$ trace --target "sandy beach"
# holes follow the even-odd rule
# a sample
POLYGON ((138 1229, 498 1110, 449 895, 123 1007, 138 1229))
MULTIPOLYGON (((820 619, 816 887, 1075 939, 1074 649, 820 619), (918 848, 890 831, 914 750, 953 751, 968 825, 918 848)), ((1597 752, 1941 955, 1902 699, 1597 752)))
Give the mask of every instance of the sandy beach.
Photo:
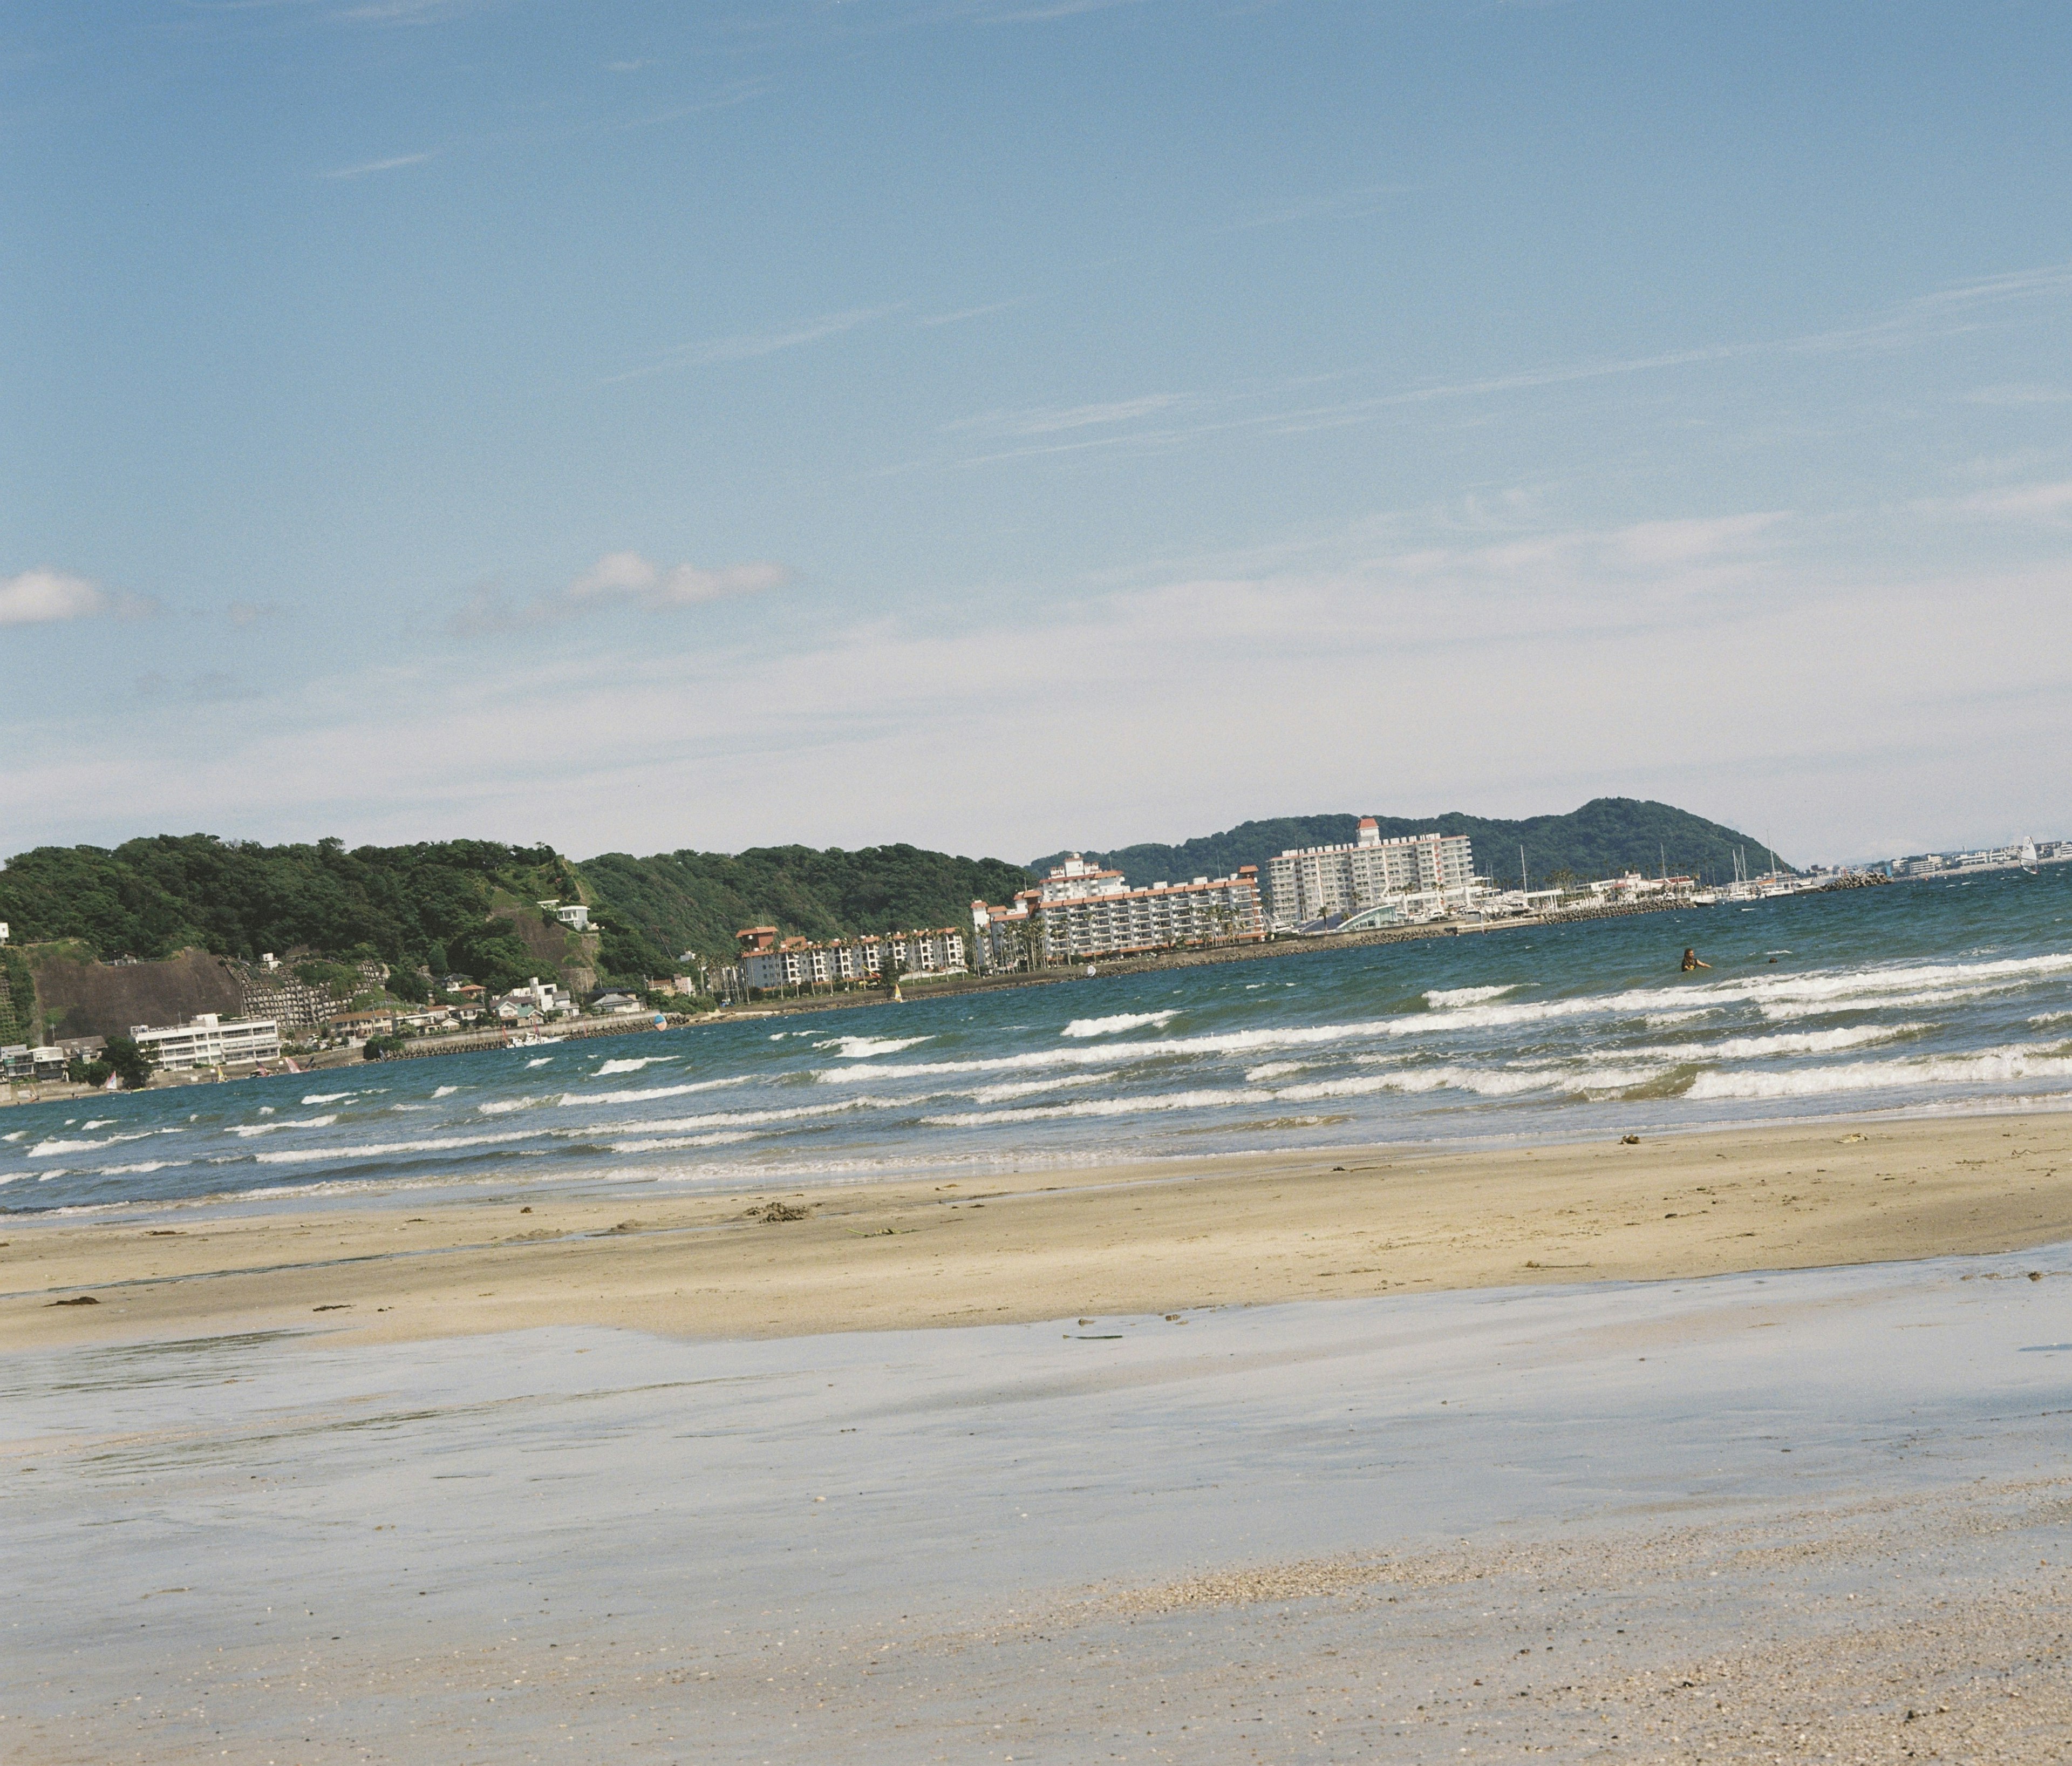
POLYGON ((723 1196, 674 1194, 663 1184, 634 1200, 524 1201, 491 1188, 480 1202, 409 1208, 258 1201, 11 1224, 0 1247, 0 1343, 10 1348, 322 1326, 359 1340, 398 1340, 564 1324, 606 1325, 695 1339, 924 1328, 1515 1285, 1634 1281, 1893 1261, 2072 1241, 2072 1113, 1745 1128, 1620 1142, 1441 1152, 1387 1147, 1288 1155, 1241 1155, 975 1180, 859 1185, 723 1196))

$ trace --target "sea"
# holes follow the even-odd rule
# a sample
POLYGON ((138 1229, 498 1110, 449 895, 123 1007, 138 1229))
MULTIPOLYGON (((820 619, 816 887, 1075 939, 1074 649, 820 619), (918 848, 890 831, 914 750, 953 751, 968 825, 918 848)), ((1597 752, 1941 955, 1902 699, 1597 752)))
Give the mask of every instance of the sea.
POLYGON ((0 1212, 47 1215, 325 1203, 414 1205, 445 1196, 653 1193, 656 1188, 758 1192, 935 1174, 1079 1167, 1217 1154, 1381 1144, 1520 1145, 1823 1117, 2056 1109, 2072 1105, 2072 865, 1558 924, 1543 924, 1012 989, 578 1041, 19 1106, 0 1112, 0 1212), (1682 972, 1686 945, 1711 966, 1682 972))

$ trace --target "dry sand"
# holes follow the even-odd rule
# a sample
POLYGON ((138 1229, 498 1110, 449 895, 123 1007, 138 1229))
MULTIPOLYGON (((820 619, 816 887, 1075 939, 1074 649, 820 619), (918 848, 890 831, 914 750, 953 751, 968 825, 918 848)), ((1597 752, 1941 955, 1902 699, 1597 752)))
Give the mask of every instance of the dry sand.
POLYGON ((2072 1238, 2072 1113, 1745 1128, 1625 1143, 1444 1152, 1399 1148, 1220 1158, 1095 1170, 719 1196, 652 1187, 633 1200, 526 1200, 522 1192, 463 1204, 283 1210, 278 1203, 165 1211, 148 1225, 114 1216, 8 1224, 0 1251, 0 1344, 10 1348, 215 1334, 321 1323, 374 1340, 401 1340, 580 1322, 706 1339, 940 1326, 1498 1285, 1651 1279, 2006 1250, 2072 1238))

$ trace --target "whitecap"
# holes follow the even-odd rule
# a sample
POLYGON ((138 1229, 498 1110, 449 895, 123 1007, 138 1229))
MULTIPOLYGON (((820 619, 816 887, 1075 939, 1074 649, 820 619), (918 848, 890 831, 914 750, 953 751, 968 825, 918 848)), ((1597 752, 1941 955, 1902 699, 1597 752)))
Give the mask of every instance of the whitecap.
POLYGON ((460 1088, 455 1085, 438 1086, 431 1095, 434 1101, 454 1094, 460 1088))
POLYGON ((129 1134, 111 1136, 99 1141, 76 1140, 46 1140, 27 1150, 25 1157, 41 1158, 99 1151, 106 1147, 150 1138, 153 1130, 129 1134))
POLYGON ((441 1137, 335 1148, 261 1151, 253 1156, 261 1163, 304 1163, 315 1160, 372 1158, 397 1155, 438 1152, 490 1145, 507 1144, 537 1137, 537 1134, 511 1134, 441 1137))
POLYGON ((1430 1008, 1439 1009, 1473 1005, 1498 998, 1515 990, 1519 983, 1426 990, 1423 997, 1430 1008))
POLYGON ((697 1135, 668 1136, 610 1142, 610 1151, 622 1154, 734 1144, 756 1138, 750 1132, 722 1132, 697 1135))
POLYGON ((1182 1110, 1272 1102, 1278 1094, 1262 1089, 1205 1089, 1193 1091, 1149 1094, 1142 1097, 1087 1100, 1059 1105, 1030 1106, 1001 1110, 924 1117, 923 1122, 936 1126, 981 1127, 1005 1123, 1059 1118, 1110 1117, 1143 1113, 1182 1110))
POLYGON ((1145 1027, 1162 1027, 1181 1014, 1178 1009, 1168 1009, 1149 1013, 1116 1015, 1101 1018, 1072 1020, 1059 1032, 1063 1036, 1082 1039, 1116 1034, 1145 1027))
POLYGON ((594 1076, 600 1077, 639 1071, 648 1065, 673 1061, 676 1057, 672 1055, 658 1056, 616 1058, 606 1060, 595 1071, 594 1076))
POLYGON ((2021 1080, 2072 1078, 2072 1057, 2052 1052, 2063 1044, 2014 1045, 1969 1054, 1848 1063, 1787 1070, 1703 1073, 1694 1081, 1688 1095, 1695 1099, 1770 1099, 1811 1097, 1878 1089, 1998 1084, 2021 1080))
POLYGON ((815 1049, 832 1049, 839 1059, 859 1060, 898 1052, 934 1039, 930 1035, 900 1039, 858 1035, 841 1036, 814 1043, 815 1049))
POLYGON ((1104 1076, 1098 1074, 1062 1074, 1035 1080, 1005 1082, 972 1088, 968 1095, 980 1103, 994 1103, 1075 1086, 1101 1083, 1104 1076))
POLYGON ((355 1095, 351 1090, 330 1093, 311 1093, 304 1095, 301 1101, 303 1105, 317 1105, 343 1101, 355 1095))
POLYGON ((646 1100, 676 1097, 752 1082, 756 1075, 745 1074, 668 1086, 586 1094, 564 1093, 558 1101, 563 1105, 635 1103, 646 1100))
POLYGON ((536 1068, 550 1064, 554 1058, 553 1056, 531 1058, 527 1061, 526 1065, 528 1069, 536 1068))
POLYGON ((545 1102, 545 1097, 528 1095, 517 1097, 485 1101, 475 1106, 479 1114, 492 1116, 508 1114, 545 1102))

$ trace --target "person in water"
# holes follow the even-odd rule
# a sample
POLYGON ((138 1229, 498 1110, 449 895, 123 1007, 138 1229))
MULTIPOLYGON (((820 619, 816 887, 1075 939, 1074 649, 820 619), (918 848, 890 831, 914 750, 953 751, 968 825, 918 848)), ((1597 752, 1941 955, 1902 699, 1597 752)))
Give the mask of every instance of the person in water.
POLYGON ((1687 948, 1681 961, 1681 968, 1684 972, 1691 972, 1696 969, 1708 969, 1711 965, 1697 957, 1694 948, 1687 948))

